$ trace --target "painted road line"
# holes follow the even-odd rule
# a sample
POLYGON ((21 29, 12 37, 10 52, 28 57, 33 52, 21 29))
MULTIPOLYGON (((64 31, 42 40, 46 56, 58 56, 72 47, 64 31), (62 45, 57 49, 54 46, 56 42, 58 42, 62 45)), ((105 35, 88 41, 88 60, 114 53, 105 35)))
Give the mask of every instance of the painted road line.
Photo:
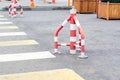
POLYGON ((11 22, 0 22, 0 24, 14 24, 11 22))
POLYGON ((28 45, 35 45, 40 44, 34 40, 18 40, 16 41, 0 41, 0 47, 5 46, 15 46, 28 45))
POLYGON ((2 15, 0 15, 0 17, 5 17, 2 15))
POLYGON ((0 26, 0 29, 18 29, 18 27, 16 26, 0 26))
POLYGON ((6 18, 0 18, 0 20, 9 20, 6 18))
POLYGON ((74 71, 70 69, 58 69, 56 70, 51 70, 47 71, 35 72, 21 73, 16 74, 2 75, 0 76, 0 80, 86 80, 83 78, 74 71))
POLYGON ((53 56, 49 51, 44 51, 42 52, 34 52, 24 53, 10 54, 0 55, 0 62, 4 62, 13 61, 18 61, 25 60, 38 59, 42 59, 51 58, 55 58, 54 54, 53 56))
POLYGON ((19 36, 28 35, 24 32, 3 32, 5 33, 0 33, 0 37, 3 36, 19 36))

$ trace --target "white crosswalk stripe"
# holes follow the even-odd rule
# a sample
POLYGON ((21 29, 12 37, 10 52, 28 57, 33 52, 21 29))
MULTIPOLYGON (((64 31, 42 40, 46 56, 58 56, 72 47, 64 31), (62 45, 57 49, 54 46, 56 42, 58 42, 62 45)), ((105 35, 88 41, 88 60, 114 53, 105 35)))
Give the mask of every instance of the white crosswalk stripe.
POLYGON ((0 20, 9 20, 6 18, 0 18, 0 20))
POLYGON ((0 17, 5 17, 2 15, 0 15, 0 17))
POLYGON ((55 58, 54 54, 53 56, 49 51, 45 51, 41 52, 34 52, 24 53, 10 54, 0 55, 0 62, 4 62, 13 61, 18 61, 25 60, 38 59, 52 58, 55 58))
POLYGON ((22 35, 20 36, 24 35, 28 35, 24 32, 3 32, 5 33, 0 33, 0 36, 17 36, 20 35, 18 36, 22 35))
POLYGON ((5 46, 18 46, 31 45, 35 45, 40 44, 34 40, 18 40, 16 41, 0 41, 0 47, 5 46))
POLYGON ((0 30, 3 29, 18 29, 18 27, 16 26, 0 26, 0 30))
POLYGON ((0 22, 0 24, 14 24, 11 22, 0 22))

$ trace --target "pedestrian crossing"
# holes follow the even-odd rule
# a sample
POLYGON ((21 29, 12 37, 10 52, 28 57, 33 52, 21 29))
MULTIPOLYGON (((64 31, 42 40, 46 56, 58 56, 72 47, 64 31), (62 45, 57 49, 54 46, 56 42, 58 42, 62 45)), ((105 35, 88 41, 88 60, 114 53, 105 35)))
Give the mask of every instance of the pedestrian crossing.
MULTIPOLYGON (((30 39, 15 40, 11 39, 13 40, 10 39, 9 38, 14 37, 20 37, 27 36, 25 37, 29 36, 24 32, 18 31, 19 29, 18 26, 14 26, 13 22, 10 21, 2 15, 0 15, 0 31, 3 31, 1 32, 0 33, 0 40, 1 38, 0 43, 0 48, 5 47, 12 47, 16 46, 16 48, 19 46, 28 46, 39 45, 39 44, 36 40, 30 39), (4 40, 3 42, 2 38, 3 38, 7 39, 8 37, 8 39, 9 40, 4 40), (6 31, 3 30, 10 30, 6 32, 6 31), (14 31, 11 30, 15 29, 14 30, 14 31), (17 31, 15 31, 16 29, 17 31)), ((4 62, 15 61, 21 61, 25 60, 38 59, 54 58, 56 57, 53 55, 48 51, 38 52, 40 51, 36 52, 31 52, 27 51, 29 52, 21 53, 5 54, 0 55, 0 62, 4 62)))
MULTIPOLYGON (((6 74, 10 72, 11 73, 13 73, 9 75, 0 75, 0 80, 14 80, 12 79, 17 80, 34 80, 32 79, 36 80, 40 79, 41 80, 84 80, 84 78, 83 78, 76 73, 72 70, 68 69, 58 69, 57 67, 57 70, 44 71, 38 72, 32 72, 17 74, 19 73, 15 74, 14 73, 13 75, 14 71, 17 72, 24 72, 24 68, 23 65, 30 60, 41 60, 39 65, 41 65, 46 68, 50 65, 51 68, 51 66, 54 62, 53 60, 56 58, 57 57, 48 51, 36 52, 27 51, 29 52, 10 53, 4 54, 0 53, 0 73, 6 71, 8 71, 4 73, 6 74), (40 59, 50 59, 50 61, 45 60, 43 60, 48 62, 44 64, 47 64, 47 66, 43 66, 41 63, 41 61, 44 62, 40 59), (12 72, 12 68, 17 70, 17 71, 13 70, 12 72), (16 67, 20 67, 22 69, 18 70, 20 69, 16 67), (18 63, 19 60, 20 64, 15 64, 18 63), (52 59, 52 64, 49 63, 51 63, 51 59, 52 59), (10 67, 11 66, 13 67, 10 67)), ((7 47, 14 47, 16 48, 20 46, 26 46, 27 44, 27 48, 29 46, 35 45, 39 45, 39 44, 36 40, 30 39, 25 39, 19 40, 20 38, 16 40, 13 39, 15 38, 11 39, 8 38, 15 37, 28 36, 27 33, 19 31, 18 32, 19 28, 18 26, 14 26, 13 22, 8 21, 8 19, 5 19, 4 16, 0 15, 0 49, 1 47, 0 51, 4 46, 4 48, 7 47), (11 31, 14 30, 13 29, 18 31, 11 31), (6 33, 6 30, 10 30, 8 31, 6 33), (5 40, 3 39, 1 38, 5 38, 5 40)), ((31 61, 32 65, 34 65, 36 64, 37 63, 33 64, 31 61)), ((38 69, 38 66, 35 66, 36 69, 37 67, 38 69)), ((27 66, 29 66, 31 65, 27 64, 27 66)), ((34 66, 32 68, 31 66, 31 69, 34 67, 34 66)), ((29 68, 30 68, 30 67, 27 67, 29 68)))

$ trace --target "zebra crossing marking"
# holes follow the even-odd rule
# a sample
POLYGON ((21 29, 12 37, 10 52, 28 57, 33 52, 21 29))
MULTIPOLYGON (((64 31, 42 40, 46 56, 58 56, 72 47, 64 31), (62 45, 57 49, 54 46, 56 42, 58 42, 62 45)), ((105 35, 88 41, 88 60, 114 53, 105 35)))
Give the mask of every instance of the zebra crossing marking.
POLYGON ((2 15, 0 15, 0 17, 5 17, 2 15))
POLYGON ((9 54, 0 55, 0 62, 4 62, 13 61, 18 61, 25 60, 38 59, 52 58, 55 58, 55 56, 48 51, 44 51, 42 52, 35 52, 23 53, 9 54))
POLYGON ((0 37, 3 36, 17 36, 20 35, 18 36, 26 35, 28 35, 24 32, 2 32, 4 33, 0 33, 0 37))
POLYGON ((0 76, 0 80, 86 80, 84 78, 77 74, 74 70, 70 69, 55 69, 57 70, 52 70, 44 71, 34 72, 20 73, 15 74, 3 75, 0 76))
POLYGON ((0 47, 9 46, 16 46, 29 45, 35 45, 40 44, 34 40, 18 40, 16 41, 0 41, 0 47))
POLYGON ((0 26, 0 29, 18 29, 18 27, 16 26, 0 26))
POLYGON ((0 18, 0 20, 9 20, 6 18, 0 18))
POLYGON ((0 22, 0 24, 14 24, 11 22, 0 22))

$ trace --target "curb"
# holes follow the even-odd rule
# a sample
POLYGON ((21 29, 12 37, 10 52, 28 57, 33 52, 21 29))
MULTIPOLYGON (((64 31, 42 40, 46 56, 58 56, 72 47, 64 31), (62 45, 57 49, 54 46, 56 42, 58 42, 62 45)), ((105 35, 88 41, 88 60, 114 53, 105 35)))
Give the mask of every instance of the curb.
MULTIPOLYGON (((23 10, 26 11, 44 11, 57 10, 69 10, 73 7, 61 6, 36 6, 35 8, 31 8, 28 6, 23 6, 23 10)), ((1 7, 0 11, 8 11, 8 7, 6 6, 2 8, 1 7)), ((18 6, 17 9, 19 10, 18 6)))

